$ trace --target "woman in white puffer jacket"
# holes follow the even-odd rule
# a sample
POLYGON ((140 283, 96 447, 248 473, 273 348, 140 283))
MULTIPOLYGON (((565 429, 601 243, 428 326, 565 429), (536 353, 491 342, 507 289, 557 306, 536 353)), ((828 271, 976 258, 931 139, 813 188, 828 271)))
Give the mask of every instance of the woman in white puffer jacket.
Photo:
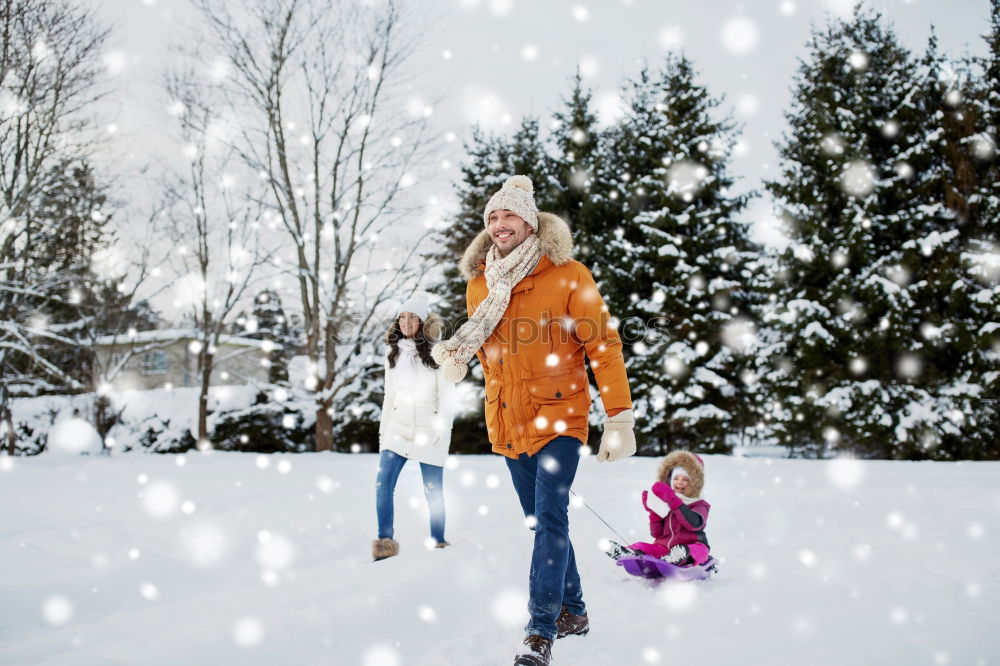
POLYGON ((440 336, 441 320, 430 313, 425 298, 416 295, 401 306, 399 315, 386 334, 388 347, 385 365, 385 393, 379 430, 380 454, 376 485, 376 506, 378 521, 378 537, 373 543, 373 559, 379 560, 399 554, 399 543, 393 539, 394 493, 399 474, 407 461, 412 459, 420 463, 425 495, 429 506, 431 538, 435 547, 442 548, 449 545, 444 536, 445 516, 443 489, 443 467, 449 451, 452 425, 452 395, 455 384, 445 379, 430 355, 430 348, 440 336))

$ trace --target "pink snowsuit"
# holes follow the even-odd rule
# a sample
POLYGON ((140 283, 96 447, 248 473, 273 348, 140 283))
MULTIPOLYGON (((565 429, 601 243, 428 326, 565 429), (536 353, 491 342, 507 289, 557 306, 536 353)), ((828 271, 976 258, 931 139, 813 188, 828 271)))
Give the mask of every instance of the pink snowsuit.
POLYGON ((649 511, 649 521, 650 535, 655 539, 653 543, 637 542, 630 547, 655 557, 665 557, 675 545, 686 545, 692 557, 698 565, 708 560, 709 546, 704 530, 710 508, 709 503, 701 498, 687 505, 665 484, 657 482, 653 487, 653 492, 661 499, 667 501, 666 493, 656 492, 662 490, 659 486, 664 486, 673 496, 678 507, 672 507, 666 517, 661 517, 656 513, 649 511))
POLYGON ((629 547, 655 557, 665 557, 675 545, 685 545, 696 564, 703 564, 709 557, 709 546, 705 531, 710 507, 709 503, 700 497, 704 481, 703 466, 701 458, 687 451, 673 451, 661 463, 658 474, 659 480, 652 485, 651 494, 645 490, 642 497, 643 505, 649 516, 650 535, 655 539, 652 543, 642 542, 634 543, 629 547), (695 499, 679 497, 667 482, 673 469, 680 466, 690 471, 691 483, 689 491, 695 499))

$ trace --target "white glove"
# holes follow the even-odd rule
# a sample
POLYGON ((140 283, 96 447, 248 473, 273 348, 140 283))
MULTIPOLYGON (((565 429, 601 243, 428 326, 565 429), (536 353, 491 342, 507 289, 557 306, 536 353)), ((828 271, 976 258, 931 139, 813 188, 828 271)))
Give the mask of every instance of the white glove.
POLYGON ((634 422, 632 409, 626 409, 606 419, 603 433, 597 457, 598 462, 607 461, 611 462, 636 454, 636 442, 633 430, 634 422))

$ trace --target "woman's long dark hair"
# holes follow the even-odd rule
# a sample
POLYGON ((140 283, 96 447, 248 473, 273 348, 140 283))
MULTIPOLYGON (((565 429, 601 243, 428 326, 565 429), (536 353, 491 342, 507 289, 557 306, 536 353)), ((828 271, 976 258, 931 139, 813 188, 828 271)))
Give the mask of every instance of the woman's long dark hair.
MULTIPOLYGON (((424 335, 424 323, 422 319, 420 325, 413 339, 416 344, 418 355, 425 366, 435 370, 439 367, 432 357, 431 352, 432 343, 424 335)), ((392 325, 388 333, 387 339, 390 349, 388 356, 389 367, 394 369, 399 353, 398 342, 406 337, 401 332, 398 317, 392 325)))

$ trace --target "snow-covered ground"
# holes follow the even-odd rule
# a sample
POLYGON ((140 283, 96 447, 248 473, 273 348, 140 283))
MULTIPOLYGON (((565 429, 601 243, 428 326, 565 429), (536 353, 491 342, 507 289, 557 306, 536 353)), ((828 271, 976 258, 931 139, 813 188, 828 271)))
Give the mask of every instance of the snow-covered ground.
MULTIPOLYGON (((370 562, 370 542, 374 535, 374 455, 312 454, 278 456, 194 452, 185 456, 156 456, 0 458, 0 608, 0 664, 209 664, 480 665, 509 664, 520 639, 532 534, 524 527, 505 466, 499 456, 452 457, 445 478, 450 549, 425 550, 426 513, 416 464, 406 466, 397 489, 397 532, 402 555, 379 563, 370 562)), ((653 584, 628 577, 599 550, 600 539, 614 535, 584 506, 571 508, 571 526, 592 624, 591 634, 557 641, 554 654, 556 664, 729 664, 1000 664, 1000 463, 933 463, 822 461, 706 456, 706 496, 713 505, 708 532, 722 572, 709 582, 653 584)), ((659 460, 645 458, 600 465, 591 457, 582 461, 574 491, 619 531, 638 540, 647 521, 637 496, 650 482, 659 460)))

